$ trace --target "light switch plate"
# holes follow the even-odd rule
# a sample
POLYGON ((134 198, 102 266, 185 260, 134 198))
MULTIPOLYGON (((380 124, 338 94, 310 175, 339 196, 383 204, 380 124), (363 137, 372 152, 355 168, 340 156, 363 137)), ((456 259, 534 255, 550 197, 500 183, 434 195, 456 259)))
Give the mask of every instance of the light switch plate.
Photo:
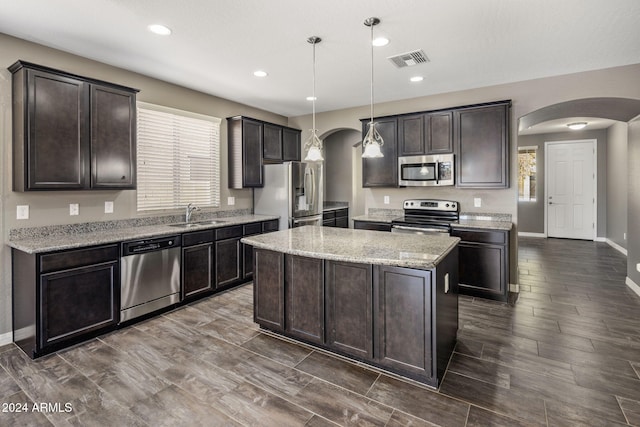
POLYGON ((77 204, 69 204, 69 215, 72 216, 79 215, 79 205, 77 204))
POLYGON ((235 205, 235 197, 230 196, 229 198, 228 196, 228 200, 227 204, 230 206, 235 205))
POLYGON ((482 206, 482 202, 481 198, 474 198, 474 207, 480 207, 482 206))
POLYGON ((390 197, 388 196, 384 196, 383 199, 383 203, 385 204, 389 204, 390 202, 390 197))
POLYGON ((104 213, 113 213, 114 209, 114 202, 112 201, 105 201, 104 208, 104 213))
POLYGON ((637 263, 636 267, 637 271, 639 271, 640 273, 640 263, 637 263))
POLYGON ((16 211, 16 219, 20 220, 21 219, 29 219, 29 206, 27 205, 18 205, 16 211))

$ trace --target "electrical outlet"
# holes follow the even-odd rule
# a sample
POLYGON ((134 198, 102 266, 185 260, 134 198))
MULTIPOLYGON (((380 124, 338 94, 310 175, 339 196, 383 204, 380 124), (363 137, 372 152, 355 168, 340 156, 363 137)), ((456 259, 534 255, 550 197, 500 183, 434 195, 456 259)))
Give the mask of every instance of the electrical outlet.
POLYGON ((481 198, 474 198, 474 207, 480 207, 482 206, 482 202, 481 198))
POLYGON ((636 267, 637 271, 639 271, 640 273, 640 263, 637 263, 636 267))
POLYGON ((388 196, 384 196, 383 199, 383 203, 386 204, 390 204, 390 197, 388 196))
POLYGON ((69 214, 70 216, 74 216, 79 215, 79 205, 77 204, 69 204, 69 214))
POLYGON ((20 220, 21 219, 29 219, 29 206, 27 205, 17 205, 16 219, 20 220))
POLYGON ((112 201, 105 201, 104 206, 104 213, 113 213, 114 211, 114 202, 112 201))
POLYGON ((228 200, 227 204, 230 206, 235 205, 235 197, 230 196, 229 198, 228 196, 228 200))
POLYGON ((627 240, 627 233, 625 233, 627 232, 623 233, 623 240, 627 240))

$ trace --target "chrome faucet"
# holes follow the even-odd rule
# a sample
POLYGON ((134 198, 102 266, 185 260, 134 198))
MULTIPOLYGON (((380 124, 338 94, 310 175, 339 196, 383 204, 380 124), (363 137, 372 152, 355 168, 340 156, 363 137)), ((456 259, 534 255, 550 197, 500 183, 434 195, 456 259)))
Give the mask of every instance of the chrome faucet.
POLYGON ((188 223, 190 222, 193 211, 197 211, 201 209, 195 205, 191 203, 189 203, 186 208, 185 215, 185 222, 188 223))

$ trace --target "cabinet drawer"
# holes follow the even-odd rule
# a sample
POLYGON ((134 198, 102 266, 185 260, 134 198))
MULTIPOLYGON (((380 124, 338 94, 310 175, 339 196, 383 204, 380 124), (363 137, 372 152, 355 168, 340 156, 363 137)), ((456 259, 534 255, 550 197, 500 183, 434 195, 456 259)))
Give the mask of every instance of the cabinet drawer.
POLYGON ((336 212, 332 210, 330 211, 324 211, 322 215, 323 215, 323 220, 331 219, 335 218, 336 214, 336 212))
POLYGON ((272 220, 266 221, 262 223, 262 231, 263 233, 275 231, 278 231, 279 227, 279 220, 275 219, 277 220, 272 220))
POLYGON ((105 246, 85 248, 57 253, 42 255, 40 258, 40 271, 43 273, 68 269, 87 265, 96 264, 112 261, 117 261, 119 257, 119 249, 117 244, 105 246))
POLYGON ((360 229, 380 231, 384 231, 391 232, 391 223, 382 223, 366 221, 359 221, 355 220, 354 223, 354 229, 360 229))
POLYGON ((226 227, 215 230, 215 240, 219 240, 237 237, 241 237, 242 235, 243 229, 242 225, 237 225, 239 226, 226 227))
POLYGON ((451 232, 451 236, 460 237, 462 241, 483 243, 498 244, 502 245, 507 244, 507 235, 505 232, 497 231, 469 230, 453 229, 451 232))
POLYGON ((182 241, 182 246, 185 247, 213 241, 213 230, 206 230, 202 231, 187 233, 183 234, 182 241))
POLYGON ((246 236, 250 235, 259 234, 262 232, 262 224, 260 223, 254 223, 250 224, 247 224, 243 225, 243 235, 246 236))
POLYGON ((346 208, 344 209, 340 209, 335 211, 335 216, 336 218, 343 217, 348 217, 348 209, 346 208))

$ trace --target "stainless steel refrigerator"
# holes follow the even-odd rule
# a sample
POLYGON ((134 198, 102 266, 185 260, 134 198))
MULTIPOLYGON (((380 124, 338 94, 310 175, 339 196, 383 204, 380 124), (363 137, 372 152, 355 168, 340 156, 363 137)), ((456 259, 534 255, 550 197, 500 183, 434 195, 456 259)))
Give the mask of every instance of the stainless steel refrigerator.
POLYGON ((322 163, 286 162, 280 164, 264 164, 264 187, 254 189, 254 214, 280 215, 280 230, 307 225, 322 225, 323 190, 322 185, 322 163))

